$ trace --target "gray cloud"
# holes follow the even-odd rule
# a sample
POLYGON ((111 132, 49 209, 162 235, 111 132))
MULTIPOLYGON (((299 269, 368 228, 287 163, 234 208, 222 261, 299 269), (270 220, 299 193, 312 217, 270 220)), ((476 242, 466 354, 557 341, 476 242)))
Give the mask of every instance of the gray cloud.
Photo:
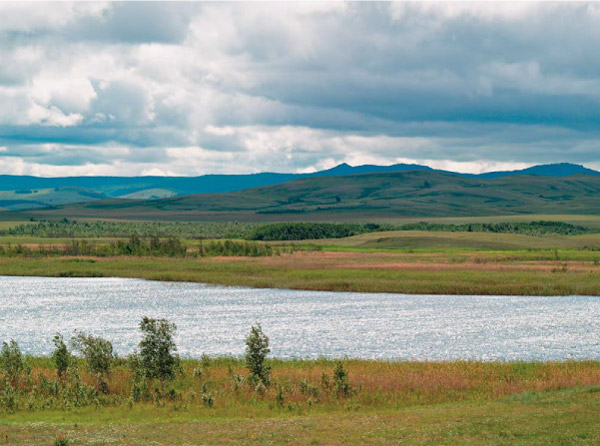
POLYGON ((4 62, 0 68, 0 172, 46 175, 85 174, 197 174, 217 172, 300 171, 330 167, 338 162, 365 163, 419 162, 466 171, 478 171, 545 162, 570 161, 600 167, 600 60, 594 56, 600 43, 600 5, 593 3, 505 3, 492 5, 451 3, 131 3, 0 4, 0 57, 4 62))

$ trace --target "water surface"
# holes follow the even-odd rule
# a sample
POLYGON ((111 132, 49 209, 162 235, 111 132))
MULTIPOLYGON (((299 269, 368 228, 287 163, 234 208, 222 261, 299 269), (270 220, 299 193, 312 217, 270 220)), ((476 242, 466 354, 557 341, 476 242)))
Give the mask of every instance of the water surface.
POLYGON ((69 337, 76 329, 110 339, 121 356, 132 352, 139 341, 137 325, 143 316, 167 318, 178 325, 177 341, 181 355, 198 357, 203 353, 214 355, 242 355, 245 335, 253 323, 260 322, 271 339, 273 356, 284 358, 348 357, 359 358, 430 360, 470 359, 479 360, 539 360, 600 359, 600 298, 584 296, 546 297, 522 296, 461 296, 348 293, 221 287, 190 283, 174 283, 114 278, 0 277, 0 340, 15 339, 24 351, 33 354, 48 354, 52 349, 51 339, 58 330, 69 337))

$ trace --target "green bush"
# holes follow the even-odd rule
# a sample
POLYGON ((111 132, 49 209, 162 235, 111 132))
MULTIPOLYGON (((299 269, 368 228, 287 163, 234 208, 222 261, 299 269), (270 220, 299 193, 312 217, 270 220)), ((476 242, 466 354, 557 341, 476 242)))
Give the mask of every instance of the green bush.
POLYGON ((89 335, 79 332, 72 338, 71 343, 74 350, 80 352, 86 360, 88 369, 94 377, 97 384, 104 393, 108 393, 107 379, 110 375, 112 363, 114 359, 113 346, 111 342, 102 338, 89 335))
POLYGON ((350 386, 348 378, 348 373, 344 368, 342 362, 337 362, 333 375, 334 379, 334 385, 336 392, 337 396, 348 396, 350 393, 350 386))
POLYGON ((263 332, 260 323, 256 326, 252 326, 250 332, 246 338, 246 352, 245 356, 246 366, 250 372, 249 382, 266 386, 270 385, 270 366, 266 364, 266 358, 269 352, 270 354, 269 339, 263 332))
POLYGON ((3 342, 0 357, 0 365, 7 379, 13 386, 18 388, 22 374, 31 369, 29 369, 17 343, 11 339, 10 343, 3 342))
POLYGON ((53 337, 53 342, 55 346, 55 349, 52 355, 54 361, 56 366, 57 376, 60 381, 64 376, 71 363, 71 355, 64 341, 63 337, 59 332, 53 337))
POLYGON ((176 354, 177 348, 173 338, 176 331, 176 325, 165 319, 152 319, 145 316, 139 325, 143 337, 139 344, 141 364, 146 377, 152 379, 158 379, 160 382, 162 394, 165 395, 165 381, 169 381, 174 379, 179 369, 179 358, 176 354))

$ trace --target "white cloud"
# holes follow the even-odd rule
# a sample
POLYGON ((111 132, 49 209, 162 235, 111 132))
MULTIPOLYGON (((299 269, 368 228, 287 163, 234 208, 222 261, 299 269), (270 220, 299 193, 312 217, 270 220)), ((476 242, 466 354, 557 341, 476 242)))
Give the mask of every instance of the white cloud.
POLYGON ((63 76, 54 75, 52 76, 40 76, 33 79, 30 94, 31 99, 36 103, 43 106, 55 105, 65 112, 84 112, 88 110, 92 101, 97 97, 95 90, 88 78, 81 77, 63 76))
POLYGON ((110 7, 110 3, 106 2, 37 2, 33 3, 25 2, 0 2, 0 31, 18 31, 30 33, 35 31, 59 28, 88 16, 97 17, 101 17, 110 7))
POLYGON ((12 160, 1 168, 40 172, 102 172, 199 174, 212 172, 303 171, 332 167, 336 162, 386 164, 406 160, 475 171, 553 161, 598 162, 597 148, 600 143, 600 62, 591 57, 600 43, 600 7, 594 4, 482 3, 371 3, 313 2, 271 4, 189 3, 0 3, 0 87, 0 146, 9 147, 12 160), (43 160, 44 143, 56 144, 43 160))
POLYGON ((78 113, 65 114, 55 106, 44 107, 37 104, 33 104, 27 112, 28 122, 32 124, 38 124, 44 126, 71 127, 80 124, 83 120, 83 116, 78 113))

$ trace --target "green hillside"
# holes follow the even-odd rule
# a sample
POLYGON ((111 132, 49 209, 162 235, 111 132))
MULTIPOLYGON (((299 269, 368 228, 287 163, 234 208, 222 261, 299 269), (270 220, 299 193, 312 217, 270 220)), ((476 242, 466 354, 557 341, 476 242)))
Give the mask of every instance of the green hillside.
POLYGON ((155 189, 147 189, 135 192, 130 193, 122 196, 119 198, 134 199, 140 199, 144 200, 153 199, 166 198, 175 196, 176 194, 175 192, 167 189, 153 188, 155 189))
POLYGON ((387 166, 368 165, 350 166, 344 163, 333 168, 308 174, 276 173, 267 172, 242 175, 206 175, 195 177, 98 177, 94 176, 78 177, 43 177, 0 175, 0 200, 5 200, 5 206, 0 201, 0 208, 15 210, 25 210, 51 205, 74 203, 105 198, 132 199, 139 200, 157 199, 194 194, 227 193, 254 188, 277 185, 301 179, 327 178, 362 174, 378 174, 396 172, 422 171, 424 173, 442 173, 470 179, 488 179, 521 175, 559 178, 578 175, 600 176, 600 172, 592 170, 580 165, 565 163, 534 166, 523 170, 492 172, 481 174, 467 174, 436 170, 423 166, 411 164, 398 164, 387 166))
POLYGON ((81 187, 59 187, 55 188, 35 189, 0 190, 0 208, 12 210, 17 210, 44 207, 64 204, 69 203, 88 202, 88 201, 108 198, 107 195, 81 187))
POLYGON ((31 212, 31 216, 52 216, 167 219, 186 219, 273 220, 310 219, 334 220, 349 215, 355 218, 482 216, 532 214, 600 214, 600 177, 585 175, 557 178, 537 176, 513 176, 493 179, 467 178, 451 174, 423 171, 412 171, 301 179, 278 185, 228 193, 192 195, 154 200, 100 200, 86 203, 66 205, 31 212))

